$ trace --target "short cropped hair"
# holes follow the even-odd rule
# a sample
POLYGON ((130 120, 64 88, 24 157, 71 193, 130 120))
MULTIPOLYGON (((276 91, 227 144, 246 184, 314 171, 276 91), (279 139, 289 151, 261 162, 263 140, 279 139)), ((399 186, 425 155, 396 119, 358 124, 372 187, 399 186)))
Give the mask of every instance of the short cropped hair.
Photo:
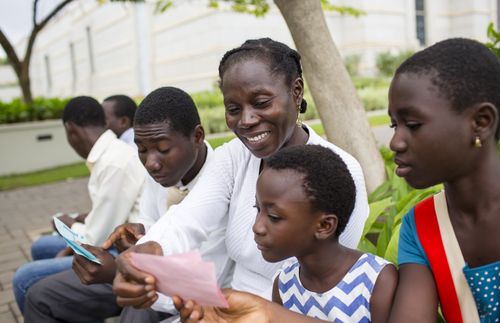
MULTIPOLYGON (((449 100, 456 111, 461 112, 477 103, 486 102, 494 104, 497 110, 500 108, 500 60, 484 45, 474 40, 461 38, 454 38, 439 42, 415 54, 402 63, 396 71, 396 75, 407 73, 428 74, 435 86, 439 89, 443 96, 449 100)), ((496 138, 499 139, 499 127, 497 126, 496 138)))
POLYGON ((114 103, 113 106, 113 110, 116 117, 126 117, 130 120, 130 124, 132 124, 134 120, 135 113, 137 109, 137 105, 133 99, 125 95, 114 95, 106 98, 104 101, 105 102, 109 101, 114 103))
POLYGON ((64 123, 71 122, 79 126, 86 127, 96 126, 97 127, 105 127, 106 124, 104 111, 101 105, 98 101, 91 97, 87 96, 79 96, 73 98, 69 100, 64 109, 62 119, 64 123))
POLYGON ((157 123, 166 123, 174 130, 186 136, 191 135, 196 126, 200 124, 200 118, 195 104, 189 94, 178 88, 172 87, 162 87, 155 90, 145 97, 138 107, 134 121, 134 125, 145 125, 157 123))
POLYGON ((265 167, 277 170, 283 170, 287 169, 295 171, 303 175, 304 177, 302 186, 311 203, 312 207, 315 211, 320 211, 329 214, 335 214, 338 218, 338 225, 335 234, 338 237, 344 230, 348 222, 355 205, 356 189, 353 179, 344 161, 334 152, 330 149, 317 145, 300 145, 282 149, 266 160, 265 167))

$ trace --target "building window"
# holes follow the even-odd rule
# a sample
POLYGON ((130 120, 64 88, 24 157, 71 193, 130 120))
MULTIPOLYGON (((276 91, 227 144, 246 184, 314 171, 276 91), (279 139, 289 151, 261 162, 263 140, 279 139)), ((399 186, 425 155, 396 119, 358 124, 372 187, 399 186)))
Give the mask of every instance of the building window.
POLYGON ((69 44, 70 54, 70 59, 72 75, 72 84, 74 90, 76 86, 77 76, 76 62, 75 55, 74 44, 72 43, 69 44))
POLYGON ((420 45, 422 46, 426 46, 425 27, 425 15, 424 0, 415 0, 416 14, 416 35, 420 45))
POLYGON ((50 64, 50 60, 48 55, 45 55, 44 59, 45 61, 46 72, 47 84, 47 88, 49 92, 52 88, 52 81, 50 64))
POLYGON ((89 59, 90 73, 93 74, 95 73, 94 57, 93 52, 92 39, 90 27, 86 27, 87 43, 88 45, 89 59))

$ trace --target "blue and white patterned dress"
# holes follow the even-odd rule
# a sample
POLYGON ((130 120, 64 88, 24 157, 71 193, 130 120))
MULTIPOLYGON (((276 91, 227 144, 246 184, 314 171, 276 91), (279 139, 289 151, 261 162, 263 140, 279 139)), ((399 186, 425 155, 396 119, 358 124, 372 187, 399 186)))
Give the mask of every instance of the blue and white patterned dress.
POLYGON ((370 300, 373 289, 378 276, 381 271, 389 262, 382 258, 365 252, 357 261, 339 283, 330 290, 324 293, 317 293, 306 290, 300 281, 299 274, 299 263, 295 262, 283 270, 279 275, 279 293, 284 307, 291 310, 311 317, 334 322, 371 322, 370 305, 370 300))

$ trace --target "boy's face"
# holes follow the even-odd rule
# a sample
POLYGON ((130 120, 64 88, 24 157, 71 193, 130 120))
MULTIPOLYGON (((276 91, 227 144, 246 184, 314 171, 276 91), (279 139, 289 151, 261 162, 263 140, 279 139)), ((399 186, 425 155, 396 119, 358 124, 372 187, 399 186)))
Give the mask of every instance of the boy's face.
POLYGON ((389 113, 394 131, 389 147, 395 152, 396 174, 404 179, 412 186, 416 188, 425 188, 439 183, 452 181, 473 165, 468 150, 474 149, 472 144, 474 139, 470 122, 468 117, 469 111, 459 113, 452 109, 451 102, 443 95, 439 94, 439 88, 434 85, 430 75, 419 75, 410 73, 397 75, 393 80, 389 92, 389 113))
POLYGON ((304 254, 310 253, 314 248, 315 235, 314 234, 320 217, 319 212, 312 211, 310 202, 303 190, 303 175, 293 170, 277 170, 265 168, 257 180, 256 205, 258 212, 253 228, 255 241, 265 260, 271 262, 277 262, 293 256, 299 257, 304 254))
POLYGON ((174 130, 166 123, 154 123, 156 124, 138 125, 134 126, 135 142, 137 145, 140 160, 154 180, 165 187, 176 185, 188 172, 193 166, 197 158, 198 150, 199 146, 203 144, 203 137, 197 138, 194 133, 189 138, 174 130))

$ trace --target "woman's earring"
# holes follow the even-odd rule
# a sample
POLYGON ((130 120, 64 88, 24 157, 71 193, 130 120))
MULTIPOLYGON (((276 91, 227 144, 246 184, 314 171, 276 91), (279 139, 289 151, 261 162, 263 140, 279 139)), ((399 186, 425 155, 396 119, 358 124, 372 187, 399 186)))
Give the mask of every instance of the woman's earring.
POLYGON ((483 147, 482 146, 482 143, 480 138, 478 137, 480 136, 476 136, 475 139, 474 143, 474 147, 479 148, 483 147))

